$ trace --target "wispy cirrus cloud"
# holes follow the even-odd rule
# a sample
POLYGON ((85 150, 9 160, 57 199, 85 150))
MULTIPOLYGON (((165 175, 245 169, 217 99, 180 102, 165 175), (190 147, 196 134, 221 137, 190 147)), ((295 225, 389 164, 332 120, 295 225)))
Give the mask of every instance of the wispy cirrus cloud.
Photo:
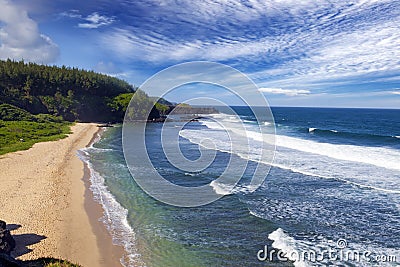
POLYGON ((246 1, 232 0, 227 2, 205 1, 171 1, 139 1, 135 4, 138 10, 145 9, 148 17, 157 14, 159 19, 154 21, 136 14, 141 20, 140 28, 133 26, 116 28, 101 37, 101 42, 120 57, 150 62, 157 64, 174 63, 190 60, 209 60, 226 62, 247 72, 254 78, 267 87, 309 87, 319 83, 328 83, 335 79, 356 79, 364 75, 371 75, 380 79, 389 71, 396 73, 400 72, 399 65, 395 58, 400 58, 400 12, 400 4, 392 1, 310 1, 246 1))
POLYGON ((291 89, 273 88, 259 88, 259 91, 265 93, 270 94, 274 94, 290 96, 300 96, 309 95, 311 92, 309 90, 299 89, 291 89))
POLYGON ((352 32, 343 32, 334 36, 329 42, 316 42, 317 47, 309 50, 305 50, 305 55, 301 57, 283 62, 274 68, 266 69, 258 72, 254 72, 250 75, 256 79, 268 81, 263 85, 268 86, 289 86, 295 84, 307 87, 322 85, 337 84, 353 84, 354 82, 363 83, 396 80, 396 73, 400 74, 400 66, 396 59, 400 58, 400 29, 396 21, 391 21, 364 29, 356 30, 352 32))
POLYGON ((82 16, 79 11, 80 10, 73 9, 72 10, 66 11, 59 14, 62 17, 76 18, 81 19, 82 17, 82 16))
POLYGON ((253 57, 263 53, 268 53, 277 52, 285 47, 284 41, 274 40, 270 40, 273 38, 265 38, 256 41, 246 40, 238 41, 226 39, 222 40, 207 41, 201 40, 194 40, 188 41, 182 40, 178 41, 165 39, 157 33, 153 32, 145 36, 133 32, 125 29, 117 29, 107 34, 102 36, 102 42, 115 52, 123 57, 136 58, 140 55, 140 59, 154 62, 158 62, 194 60, 204 60, 221 61, 246 57, 253 57))
MULTIPOLYGON (((275 99, 287 98, 293 101, 315 98, 329 94, 345 93, 352 90, 373 92, 380 90, 386 92, 378 97, 395 96, 390 92, 399 85, 400 69, 398 61, 400 53, 400 2, 388 0, 307 0, 303 1, 287 0, 230 0, 224 1, 206 0, 202 1, 180 0, 117 0, 112 5, 102 0, 93 14, 90 4, 84 7, 75 7, 81 11, 70 11, 67 15, 81 27, 94 29, 106 26, 100 31, 93 31, 91 37, 98 38, 93 41, 107 58, 99 58, 96 62, 114 62, 125 73, 130 72, 122 66, 128 65, 132 68, 150 70, 149 75, 167 66, 193 60, 207 60, 221 62, 237 68, 247 74, 256 82, 259 87, 268 88, 264 93, 275 99)), ((105 63, 98 65, 99 70, 106 68, 105 63)), ((131 80, 136 81, 137 77, 131 76, 131 80)))

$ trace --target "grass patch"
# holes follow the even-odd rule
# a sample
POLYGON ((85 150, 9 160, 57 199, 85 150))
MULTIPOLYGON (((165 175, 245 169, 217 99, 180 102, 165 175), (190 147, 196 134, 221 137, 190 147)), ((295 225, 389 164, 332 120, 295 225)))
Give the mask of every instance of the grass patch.
POLYGON ((69 122, 45 122, 23 121, 4 121, 0 120, 0 155, 16 151, 30 149, 36 142, 52 141, 64 138, 70 133, 70 126, 73 124, 69 122))

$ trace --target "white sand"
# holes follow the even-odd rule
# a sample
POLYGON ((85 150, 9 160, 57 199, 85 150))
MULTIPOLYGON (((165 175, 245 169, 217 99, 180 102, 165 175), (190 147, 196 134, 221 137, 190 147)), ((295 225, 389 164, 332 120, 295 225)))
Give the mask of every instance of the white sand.
POLYGON ((22 226, 11 232, 15 237, 17 242, 17 248, 12 254, 20 259, 35 259, 41 257, 53 257, 66 259, 87 267, 105 265, 99 250, 98 241, 84 207, 84 201, 85 187, 82 178, 84 174, 84 166, 82 161, 76 156, 77 150, 87 146, 98 129, 95 124, 77 123, 71 129, 73 133, 66 138, 58 141, 37 143, 31 149, 7 154, 0 157, 0 219, 6 221, 12 228, 14 223, 22 226))

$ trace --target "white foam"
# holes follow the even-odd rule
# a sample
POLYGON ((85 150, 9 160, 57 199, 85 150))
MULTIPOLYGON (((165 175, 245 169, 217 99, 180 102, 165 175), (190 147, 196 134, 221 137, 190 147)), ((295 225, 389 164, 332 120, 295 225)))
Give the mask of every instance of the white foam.
MULTIPOLYGON (((400 172, 399 174, 400 166, 399 162, 400 156, 400 150, 383 147, 370 147, 351 145, 345 145, 317 142, 310 140, 281 135, 276 135, 276 143, 277 149, 275 159, 273 163, 263 162, 267 164, 307 175, 323 178, 340 180, 360 187, 374 189, 390 193, 400 194, 400 172)), ((253 128, 246 128, 246 132, 235 130, 235 124, 223 124, 229 127, 228 131, 247 136, 249 143, 243 144, 244 147, 250 146, 250 151, 243 148, 241 151, 231 151, 229 140, 223 133, 223 129, 218 123, 212 122, 202 121, 210 130, 181 130, 180 135, 193 143, 200 144, 202 138, 212 139, 217 145, 215 148, 209 147, 211 149, 216 149, 224 152, 233 153, 247 160, 259 161, 260 147, 260 142, 264 139, 260 132, 250 130, 253 128), (251 143, 251 139, 255 141, 251 143)), ((223 118, 223 114, 218 116, 223 118)), ((267 141, 272 138, 266 138, 267 141)))
POLYGON ((217 194, 222 195, 229 195, 233 193, 231 189, 231 186, 229 186, 229 188, 225 185, 221 183, 219 183, 214 180, 214 181, 211 182, 210 185, 217 194))
MULTIPOLYGON (((300 173, 305 175, 310 176, 326 179, 333 179, 341 181, 361 188, 367 188, 388 193, 399 194, 400 194, 400 190, 395 190, 382 188, 370 185, 366 185, 359 182, 351 181, 350 180, 341 178, 337 176, 333 176, 317 174, 312 172, 303 170, 288 166, 286 166, 282 164, 272 163, 271 165, 279 168, 289 170, 293 172, 300 173)), ((395 182, 397 185, 397 178, 395 182)))
MULTIPOLYGON (((93 145, 101 140, 101 133, 98 131, 95 136, 95 137, 89 147, 92 148, 93 148, 93 145)), ((107 131, 108 129, 109 128, 103 127, 102 128, 103 132, 107 131)))
POLYGON ((400 139, 400 136, 393 136, 396 138, 400 139))
POLYGON ((93 147, 89 147, 90 151, 93 152, 105 152, 116 151, 113 149, 97 148, 93 147))
POLYGON ((295 257, 297 252, 297 255, 301 254, 301 251, 298 246, 298 242, 287 234, 280 228, 278 228, 278 229, 268 235, 268 238, 273 241, 274 241, 272 245, 274 248, 278 249, 283 252, 283 255, 290 260, 294 262, 294 266, 298 267, 302 267, 309 266, 305 261, 299 260, 299 257, 295 257))
POLYGON ((104 213, 101 219, 112 237, 113 244, 123 246, 125 251, 125 253, 120 260, 121 264, 126 267, 133 266, 146 266, 141 259, 141 255, 137 252, 135 241, 135 234, 127 220, 128 210, 121 206, 105 185, 105 180, 99 173, 95 171, 92 164, 89 159, 89 151, 93 149, 93 143, 90 147, 78 150, 78 156, 82 161, 86 163, 90 171, 90 190, 93 192, 94 200, 102 206, 104 213))
POLYGON ((209 129, 224 130, 224 129, 221 125, 216 122, 212 121, 205 121, 203 120, 199 122, 201 123, 201 124, 209 128, 209 129))
MULTIPOLYGON (((363 163, 394 170, 400 170, 399 157, 400 159, 400 151, 398 150, 382 147, 370 147, 351 145, 342 145, 320 142, 281 135, 276 135, 276 145, 279 146, 297 150, 304 152, 321 155, 336 159, 363 163)), ((259 141, 263 140, 261 133, 254 131, 248 130, 244 133, 237 131, 236 132, 240 134, 245 134, 250 138, 259 141)), ((215 124, 205 125, 212 129, 216 129, 215 124)), ((315 131, 317 128, 309 128, 309 131, 315 131)), ((264 140, 274 140, 271 138, 264 138, 264 140)), ((235 128, 227 130, 235 131, 235 128)), ((221 131, 222 127, 217 128, 221 131)))
MULTIPOLYGON (((341 251, 338 247, 337 240, 333 240, 320 235, 316 241, 314 236, 305 236, 300 240, 293 238, 282 229, 278 227, 278 229, 269 234, 268 238, 273 241, 272 246, 282 252, 286 258, 294 261, 294 266, 331 266, 332 262, 326 252, 329 251, 341 251), (310 252, 314 252, 317 257, 314 259, 309 259, 310 252), (314 260, 318 258, 318 261, 314 260)), ((398 249, 380 247, 369 244, 363 244, 352 242, 346 243, 346 247, 342 250, 346 253, 337 253, 336 264, 341 266, 350 265, 347 263, 356 263, 357 266, 393 266, 393 262, 371 262, 361 256, 360 257, 359 261, 350 260, 345 256, 349 251, 357 252, 361 255, 367 251, 372 252, 370 260, 376 255, 398 255, 399 251, 398 249)))
POLYGON ((325 156, 336 159, 341 160, 363 163, 394 170, 400 170, 400 166, 399 162, 400 156, 400 151, 398 150, 382 147, 370 147, 351 145, 343 145, 319 142, 303 139, 280 135, 276 135, 276 145, 304 152, 325 156))
MULTIPOLYGON (((311 133, 315 132, 315 131, 320 129, 317 128, 308 128, 308 132, 311 133)), ((338 133, 338 131, 336 130, 328 130, 333 133, 338 133)))
POLYGON ((186 176, 192 176, 193 177, 198 175, 198 173, 194 173, 186 172, 183 174, 186 176))
POLYGON ((254 192, 257 188, 257 186, 255 185, 237 185, 232 188, 232 186, 217 182, 215 180, 211 182, 210 185, 217 194, 222 195, 228 195, 240 193, 249 193, 254 192))

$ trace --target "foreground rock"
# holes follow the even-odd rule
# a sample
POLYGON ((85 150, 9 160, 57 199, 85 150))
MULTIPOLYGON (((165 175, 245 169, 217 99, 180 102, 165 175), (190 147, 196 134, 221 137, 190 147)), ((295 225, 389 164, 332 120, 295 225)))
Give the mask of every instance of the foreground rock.
POLYGON ((0 253, 0 267, 23 267, 20 262, 16 260, 12 257, 4 253, 0 253))
POLYGON ((6 222, 0 220, 0 267, 17 267, 22 266, 15 259, 10 256, 11 251, 15 248, 15 241, 10 232, 6 227, 6 222))
POLYGON ((0 220, 0 253, 10 255, 11 251, 15 248, 15 241, 10 232, 7 228, 6 230, 6 222, 0 220))

